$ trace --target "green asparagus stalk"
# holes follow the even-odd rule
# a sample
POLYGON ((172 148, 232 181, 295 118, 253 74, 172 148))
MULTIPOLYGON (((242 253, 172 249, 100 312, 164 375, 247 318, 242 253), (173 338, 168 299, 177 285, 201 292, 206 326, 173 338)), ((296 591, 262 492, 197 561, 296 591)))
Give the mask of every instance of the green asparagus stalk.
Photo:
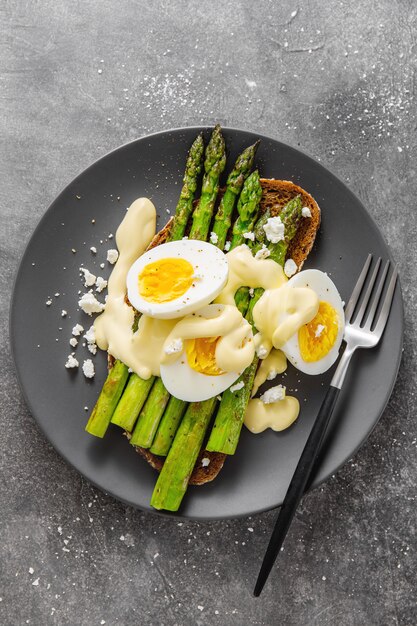
POLYGON ((125 389, 118 403, 111 419, 111 423, 115 424, 127 431, 131 432, 144 403, 153 384, 155 376, 152 376, 146 380, 139 377, 136 373, 131 374, 125 389))
POLYGON ((202 183, 202 191, 198 206, 194 210, 191 230, 189 236, 190 239, 206 240, 209 232, 210 225, 219 188, 219 180, 225 166, 226 162, 225 144, 220 125, 216 125, 214 129, 206 149, 204 165, 205 172, 202 183))
POLYGON ((202 168, 203 163, 204 145, 203 136, 201 132, 194 141, 190 149, 187 160, 183 181, 183 185, 178 203, 176 209, 173 225, 168 236, 167 241, 179 240, 184 236, 185 230, 193 209, 193 202, 197 188, 198 178, 202 168))
MULTIPOLYGON (((234 454, 238 443, 246 409, 249 399, 258 362, 258 358, 256 355, 253 361, 240 377, 245 386, 233 393, 229 390, 224 392, 207 445, 207 450, 221 452, 227 454, 234 454)), ((288 246, 296 233, 301 216, 302 201, 298 195, 287 204, 281 212, 280 216, 285 228, 285 238, 276 244, 269 244, 270 257, 282 266, 285 261, 285 257, 288 246)), ((246 318, 253 326, 253 309, 263 292, 262 288, 257 288, 249 307, 246 318)))
POLYGON ((189 405, 178 429, 159 476, 152 495, 151 504, 154 508, 177 511, 187 488, 189 480, 204 439, 205 434, 217 401, 215 397, 207 401, 194 403, 189 405))
POLYGON ((148 448, 151 446, 161 418, 169 399, 170 395, 163 384, 161 379, 157 378, 150 392, 147 400, 139 416, 130 441, 132 445, 148 448))
MULTIPOLYGON (((103 437, 120 400, 121 405, 115 417, 114 423, 130 431, 133 427, 139 413, 146 400, 152 383, 136 377, 126 388, 127 397, 122 396, 117 386, 104 385, 85 430, 91 432, 90 428, 95 429, 94 425, 97 420, 96 414, 101 416, 103 412, 102 406, 106 406, 104 421, 101 417, 99 431, 103 437), (107 425, 104 424, 107 419, 107 425)), ((197 187, 198 177, 201 171, 204 146, 202 133, 194 141, 190 149, 187 159, 183 181, 183 185, 176 208, 174 223, 169 236, 169 240, 181 239, 183 235, 193 207, 193 201, 197 187)), ((132 331, 136 331, 140 316, 136 314, 132 331)))
POLYGON ((260 143, 259 139, 256 143, 248 147, 238 156, 233 169, 230 173, 227 179, 226 188, 216 214, 213 226, 213 231, 216 236, 216 240, 215 244, 222 250, 225 246, 227 235, 230 228, 234 207, 239 194, 243 195, 243 185, 252 168, 257 149, 260 143))
POLYGON ((246 180, 239 198, 237 207, 239 215, 233 226, 231 246, 233 248, 245 242, 244 234, 252 230, 255 222, 258 207, 262 193, 259 177, 259 173, 256 169, 246 180))
POLYGON ((160 422, 150 450, 153 453, 160 456, 165 456, 167 455, 179 425, 187 407, 187 403, 173 396, 171 396, 162 418, 160 422))
POLYGON ((87 432, 98 437, 103 437, 107 429, 116 406, 123 391, 129 374, 128 367, 118 360, 116 360, 107 377, 98 400, 91 414, 86 427, 87 432))

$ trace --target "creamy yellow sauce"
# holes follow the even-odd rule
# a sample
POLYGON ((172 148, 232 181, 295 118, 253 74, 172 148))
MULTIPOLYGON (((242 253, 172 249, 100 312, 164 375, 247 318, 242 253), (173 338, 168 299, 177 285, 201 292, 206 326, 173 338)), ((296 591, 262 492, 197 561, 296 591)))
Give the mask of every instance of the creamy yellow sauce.
POLYGON ((253 288, 260 287, 266 290, 277 288, 286 283, 287 279, 281 266, 274 261, 269 259, 255 259, 247 245, 244 244, 234 249, 226 255, 229 267, 229 273, 226 285, 215 301, 217 303, 235 305, 234 298, 236 292, 239 288, 244 286, 253 288))
POLYGON ((271 379, 278 375, 283 373, 287 368, 287 360, 285 355, 281 350, 272 349, 268 356, 264 359, 260 361, 260 365, 256 374, 251 394, 251 398, 255 396, 259 388, 267 379, 271 379))
POLYGON ((180 353, 170 353, 170 346, 180 339, 182 343, 188 339, 207 337, 220 337, 216 346, 215 355, 217 367, 224 372, 241 372, 252 362, 255 352, 251 326, 242 316, 236 306, 228 305, 207 305, 196 314, 187 316, 177 323, 165 342, 162 362, 166 364, 173 362, 180 357, 180 353))
POLYGON ((279 348, 284 345, 286 341, 296 333, 301 326, 311 321, 315 316, 319 308, 319 299, 317 295, 312 289, 307 287, 297 288, 287 284, 280 287, 266 290, 254 307, 253 312, 254 323, 259 333, 256 337, 256 347, 262 346, 268 354, 272 347, 279 348))
POLYGON ((265 404, 259 399, 251 399, 248 404, 245 415, 244 422, 245 426, 253 433, 257 434, 269 428, 275 431, 281 431, 289 427, 297 418, 299 414, 300 406, 298 401, 295 397, 287 396, 282 400, 269 404, 265 404))

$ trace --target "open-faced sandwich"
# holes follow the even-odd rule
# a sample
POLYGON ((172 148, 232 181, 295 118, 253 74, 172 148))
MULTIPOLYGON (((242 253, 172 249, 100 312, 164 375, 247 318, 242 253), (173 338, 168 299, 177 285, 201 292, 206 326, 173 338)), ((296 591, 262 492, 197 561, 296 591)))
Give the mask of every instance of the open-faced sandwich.
POLYGON ((216 126, 205 149, 202 134, 197 137, 189 151, 181 193, 174 217, 156 235, 156 209, 150 200, 140 197, 130 207, 116 234, 119 256, 109 279, 105 310, 94 320, 95 343, 109 354, 109 373, 85 430, 102 438, 111 422, 121 427, 136 450, 160 473, 150 502, 155 508, 177 511, 189 484, 202 484, 216 478, 227 456, 235 453, 243 423, 255 434, 269 427, 281 431, 295 421, 299 412, 298 399, 287 395, 285 387, 279 383, 255 398, 260 385, 285 371, 287 359, 299 370, 313 374, 322 373, 336 361, 342 338, 344 323, 343 305, 336 288, 326 274, 317 270, 300 271, 314 241, 320 222, 320 209, 312 196, 291 181, 262 179, 253 168, 258 142, 242 151, 227 178, 226 186, 220 190, 220 178, 226 166, 225 144, 220 127, 216 126), (197 193, 202 173, 201 194, 197 193))

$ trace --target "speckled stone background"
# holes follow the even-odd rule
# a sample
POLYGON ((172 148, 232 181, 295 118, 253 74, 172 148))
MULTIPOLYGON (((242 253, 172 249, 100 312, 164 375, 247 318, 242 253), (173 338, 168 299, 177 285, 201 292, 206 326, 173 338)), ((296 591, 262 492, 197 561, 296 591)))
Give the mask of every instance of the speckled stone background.
POLYGON ((416 4, 410 0, 322 2, 318 0, 213 2, 106 0, 88 2, 3 0, 0 6, 0 65, 1 349, 0 624, 96 625, 313 625, 362 626, 417 623, 416 594, 416 404, 415 400, 417 219, 416 214, 416 4), (376 220, 401 267, 406 323, 403 361, 394 393, 376 430, 355 457, 328 482, 305 498, 275 569, 260 600, 252 598, 252 589, 275 514, 271 512, 251 518, 211 523, 182 522, 144 514, 120 504, 89 485, 55 453, 38 430, 23 401, 12 365, 8 334, 8 311, 13 278, 31 232, 59 190, 94 160, 120 144, 153 131, 216 121, 265 133, 307 151, 333 170, 358 194, 376 220))

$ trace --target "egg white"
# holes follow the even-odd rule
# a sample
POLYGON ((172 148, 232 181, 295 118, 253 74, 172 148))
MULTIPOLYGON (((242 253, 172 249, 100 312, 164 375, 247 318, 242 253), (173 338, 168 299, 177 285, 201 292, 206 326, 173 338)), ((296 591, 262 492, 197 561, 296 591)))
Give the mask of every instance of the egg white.
POLYGON ((129 301, 139 311, 151 317, 163 319, 174 319, 191 313, 214 300, 226 284, 228 276, 228 264, 225 254, 215 246, 210 243, 184 239, 160 245, 146 252, 134 262, 129 270, 126 281, 129 301), (162 258, 177 258, 186 260, 193 266, 195 277, 191 286, 183 295, 170 301, 158 303, 143 298, 139 293, 138 278, 145 266, 162 258))
POLYGON ((315 362, 307 362, 303 360, 300 351, 298 337, 298 331, 280 348, 295 368, 307 374, 316 375, 320 374, 328 370, 336 360, 338 356, 344 332, 345 320, 342 300, 335 285, 326 273, 313 269, 299 272, 287 282, 294 287, 309 287, 314 290, 320 301, 328 302, 336 311, 338 319, 338 331, 335 343, 328 353, 322 358, 315 362))

